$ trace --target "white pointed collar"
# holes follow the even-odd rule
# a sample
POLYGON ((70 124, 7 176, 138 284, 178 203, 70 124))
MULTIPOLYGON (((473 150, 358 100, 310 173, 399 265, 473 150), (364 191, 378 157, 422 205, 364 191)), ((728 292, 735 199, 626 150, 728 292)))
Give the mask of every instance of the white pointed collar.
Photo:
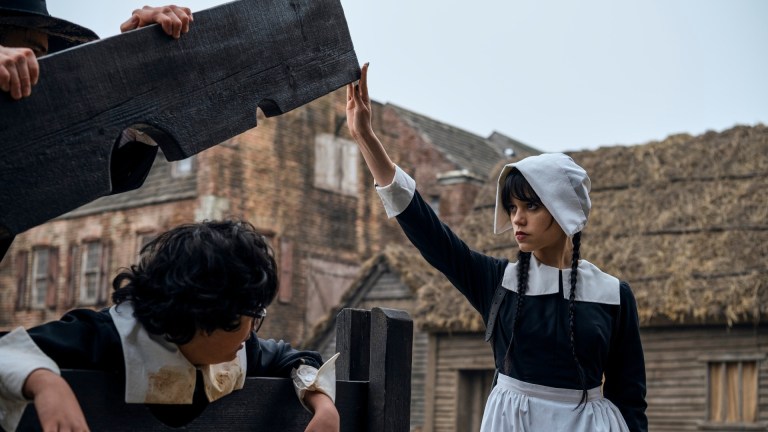
MULTIPOLYGON (((578 266, 578 273, 575 297, 577 301, 616 305, 620 304, 620 281, 615 277, 603 272, 593 264, 585 260, 580 260, 578 266)), ((559 292, 559 277, 563 276, 563 298, 569 298, 571 289, 569 281, 571 269, 559 269, 541 263, 531 254, 528 278, 528 285, 525 295, 530 296, 535 296, 553 294, 559 292)), ((518 293, 517 280, 518 262, 507 264, 502 283, 502 287, 518 293)))

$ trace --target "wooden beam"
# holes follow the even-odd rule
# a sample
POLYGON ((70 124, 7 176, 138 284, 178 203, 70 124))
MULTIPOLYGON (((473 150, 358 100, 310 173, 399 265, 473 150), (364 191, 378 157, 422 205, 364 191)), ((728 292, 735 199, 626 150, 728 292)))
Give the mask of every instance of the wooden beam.
POLYGON ((412 364, 413 322, 406 311, 381 308, 372 308, 371 313, 370 356, 372 360, 369 375, 368 426, 367 430, 371 432, 406 432, 410 430, 411 370, 412 364))
POLYGON ((368 381, 370 364, 370 320, 371 312, 366 310, 346 308, 337 314, 336 325, 336 350, 340 355, 336 362, 337 380, 368 381))
POLYGON ((169 161, 186 158, 256 126, 256 106, 268 116, 277 116, 309 102, 359 78, 359 67, 339 0, 240 0, 197 12, 190 32, 175 41, 154 25, 39 58, 41 76, 30 97, 14 102, 6 93, 0 96, 0 244, 9 242, 14 235, 110 193, 131 190, 142 185, 157 149, 137 141, 121 142, 119 138, 125 129, 136 129, 150 136, 161 148, 169 161))
MULTIPOLYGON (((180 427, 189 432, 218 430, 237 431, 271 431, 304 432, 312 416, 298 401, 290 379, 247 377, 244 388, 205 406, 183 405, 149 405, 124 403, 124 379, 118 375, 100 371, 64 370, 61 374, 69 383, 77 397, 91 430, 98 431, 176 431, 180 427)), ((341 432, 357 432, 365 429, 368 384, 364 382, 337 382, 337 394, 336 405, 341 417, 341 432)), ((30 403, 17 430, 32 431, 41 430, 34 405, 30 403)))

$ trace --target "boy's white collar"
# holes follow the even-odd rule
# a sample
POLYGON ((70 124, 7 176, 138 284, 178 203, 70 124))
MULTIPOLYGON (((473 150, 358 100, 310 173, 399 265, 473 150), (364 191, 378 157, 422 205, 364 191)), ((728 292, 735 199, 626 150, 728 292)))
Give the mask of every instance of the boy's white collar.
MULTIPOLYGON (((179 404, 191 404, 196 383, 196 367, 186 359, 175 344, 167 341, 161 336, 151 334, 134 318, 132 305, 129 301, 110 308, 109 312, 120 336, 124 355, 126 380, 125 399, 126 403, 179 404)), ((244 348, 237 352, 237 358, 230 362, 201 367, 207 397, 209 401, 213 401, 243 387, 247 368, 247 357, 244 348)))

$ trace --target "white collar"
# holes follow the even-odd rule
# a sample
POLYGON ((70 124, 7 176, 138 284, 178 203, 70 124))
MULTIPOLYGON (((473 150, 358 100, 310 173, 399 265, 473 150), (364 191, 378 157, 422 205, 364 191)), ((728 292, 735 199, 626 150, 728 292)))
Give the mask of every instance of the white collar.
MULTIPOLYGON (((120 336, 124 355, 126 384, 125 389, 125 403, 180 404, 192 404, 196 381, 196 367, 187 360, 175 344, 167 341, 161 336, 151 334, 134 318, 132 302, 125 302, 108 309, 120 336)), ((243 387, 247 368, 247 358, 244 348, 238 351, 236 360, 229 362, 201 367, 207 397, 209 401, 213 401, 243 387)))
MULTIPOLYGON (((616 305, 620 304, 620 281, 615 277, 603 272, 594 265, 585 260, 580 260, 578 266, 578 274, 575 297, 577 301, 616 305)), ((559 278, 562 271, 563 283, 563 297, 568 299, 571 291, 569 280, 571 269, 559 269, 541 263, 531 254, 528 277, 528 286, 525 295, 534 296, 553 294, 559 292, 559 278)), ((518 262, 508 264, 505 270, 502 283, 503 287, 514 292, 518 292, 517 281, 517 272, 518 262)))

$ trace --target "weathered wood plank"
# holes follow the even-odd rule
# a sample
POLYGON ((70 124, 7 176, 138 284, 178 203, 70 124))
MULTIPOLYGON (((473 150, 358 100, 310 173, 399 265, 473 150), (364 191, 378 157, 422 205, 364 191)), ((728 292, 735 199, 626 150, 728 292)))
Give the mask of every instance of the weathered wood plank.
POLYGON ((413 324, 407 312, 390 309, 374 308, 371 312, 370 356, 372 362, 369 374, 370 395, 368 407, 369 417, 368 432, 404 432, 410 430, 410 406, 413 324))
POLYGON ((369 380, 370 357, 370 311, 357 309, 345 308, 337 316, 337 322, 336 351, 340 352, 340 357, 336 360, 337 372, 337 380, 360 380, 365 381, 369 380))
MULTIPOLYGON (((303 432, 312 415, 299 404, 290 380, 282 378, 258 378, 248 377, 244 388, 210 404, 196 417, 190 406, 172 406, 159 415, 177 422, 181 419, 189 420, 184 426, 184 431, 199 431, 224 430, 231 431, 276 430, 290 432, 303 432)), ((114 391, 123 388, 119 376, 98 371, 79 371, 63 371, 63 375, 75 392, 91 429, 95 431, 106 430, 118 432, 149 431, 172 431, 177 429, 159 421, 148 406, 140 404, 125 404, 122 391, 114 391)), ((341 416, 341 430, 349 432, 364 430, 365 426, 368 384, 364 382, 343 382, 337 382, 337 395, 336 404, 341 416)), ((31 431, 41 431, 34 408, 31 404, 26 411, 18 430, 31 431)))
POLYGON ((5 94, 0 95, 0 244, 4 247, 12 236, 107 194, 133 189, 142 184, 157 149, 134 141, 118 146, 120 134, 128 128, 136 128, 151 136, 170 161, 186 158, 255 126, 257 105, 268 116, 278 116, 359 78, 359 67, 339 0, 239 0, 195 13, 195 22, 190 32, 176 41, 164 34, 158 26, 147 27, 40 58, 41 77, 30 97, 14 102, 5 94))

